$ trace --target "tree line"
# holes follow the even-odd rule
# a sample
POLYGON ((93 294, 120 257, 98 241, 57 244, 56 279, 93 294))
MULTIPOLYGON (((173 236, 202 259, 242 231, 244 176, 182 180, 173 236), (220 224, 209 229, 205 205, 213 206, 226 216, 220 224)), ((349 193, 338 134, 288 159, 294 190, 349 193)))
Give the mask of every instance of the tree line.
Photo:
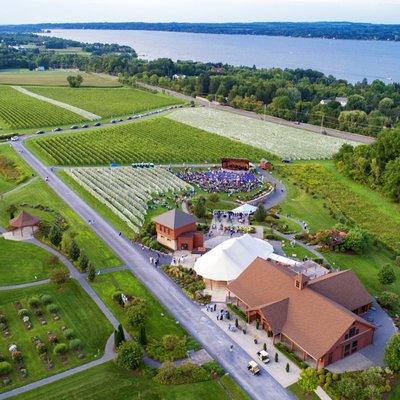
POLYGON ((356 133, 375 136, 385 127, 394 127, 400 120, 400 83, 386 84, 378 79, 370 83, 366 79, 355 84, 351 84, 344 80, 335 78, 314 70, 295 69, 236 67, 224 64, 218 64, 183 61, 174 62, 169 59, 159 59, 147 62, 138 59, 132 70, 134 78, 125 74, 120 80, 125 83, 133 83, 137 80, 167 88, 192 96, 202 96, 210 100, 234 107, 296 121, 314 124, 356 133))

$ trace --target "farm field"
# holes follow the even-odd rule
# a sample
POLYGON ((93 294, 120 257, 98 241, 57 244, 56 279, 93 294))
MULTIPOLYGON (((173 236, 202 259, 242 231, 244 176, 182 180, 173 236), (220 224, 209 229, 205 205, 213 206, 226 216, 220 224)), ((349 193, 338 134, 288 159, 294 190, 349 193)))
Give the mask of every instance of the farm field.
POLYGON ((213 400, 248 400, 247 396, 237 384, 227 375, 217 380, 179 385, 161 385, 154 382, 151 375, 143 369, 136 373, 119 369, 113 362, 108 362, 54 383, 49 384, 41 388, 33 390, 15 397, 15 400, 70 400, 71 398, 91 400, 111 400, 146 399, 183 400, 189 399, 194 400, 201 400, 209 398, 211 392, 213 400))
POLYGON ((90 361, 98 357, 103 353, 105 344, 112 331, 112 327, 95 304, 76 282, 70 280, 62 288, 58 288, 51 284, 47 284, 24 289, 0 292, 0 309, 5 318, 9 335, 6 337, 3 330, 0 345, 0 352, 12 366, 12 372, 10 373, 11 383, 6 386, 2 383, 0 391, 10 390, 11 389, 90 361), (65 360, 53 353, 55 346, 52 342, 52 338, 48 336, 48 332, 53 332, 59 343, 70 344, 70 339, 65 338, 61 329, 62 325, 73 330, 73 336, 81 341, 81 351, 83 358, 78 357, 78 352, 68 349, 65 360), (23 358, 23 365, 28 373, 25 379, 17 369, 17 362, 11 360, 9 348, 12 344, 16 345, 23 358), (49 360, 42 361, 33 340, 36 336, 43 342, 48 356, 54 365, 49 370, 49 360), (31 329, 28 329, 28 322, 24 323, 18 313, 18 308, 27 309, 31 329), (40 300, 42 295, 51 296, 45 301, 58 309, 54 311, 40 300), (34 307, 29 305, 29 301, 35 296, 39 298, 39 305, 34 307), (38 319, 46 320, 46 324, 42 325, 38 319), (55 319, 56 314, 60 319, 55 319))
POLYGON ((44 250, 33 244, 25 242, 21 242, 6 240, 0 236, 0 286, 19 284, 48 278, 53 267, 50 265, 49 260, 52 255, 44 250))
POLYGON ((101 116, 102 118, 119 116, 138 113, 168 106, 183 103, 179 99, 161 94, 155 94, 142 90, 124 87, 122 88, 80 88, 58 87, 31 87, 28 89, 33 92, 77 107, 101 116))
POLYGON ((27 147, 49 165, 64 165, 68 166, 91 165, 108 165, 112 162, 125 165, 135 162, 174 163, 189 163, 220 162, 220 158, 228 156, 247 158, 257 161, 264 157, 270 156, 267 152, 187 125, 176 122, 164 117, 160 117, 147 120, 83 132, 29 139, 26 143, 27 147))
POLYGON ((11 87, 7 86, 0 86, 0 127, 12 129, 45 127, 59 125, 63 125, 86 121, 82 117, 74 113, 51 104, 33 98, 23 94, 11 87))
POLYGON ((159 167, 145 169, 128 167, 111 168, 85 168, 67 169, 66 173, 72 178, 94 197, 104 204, 117 216, 129 226, 134 232, 138 233, 145 220, 149 202, 153 199, 153 195, 162 195, 169 196, 179 192, 191 188, 188 184, 163 168, 159 167))
POLYGON ((95 281, 90 284, 105 304, 130 333, 137 334, 127 324, 127 320, 122 307, 118 305, 116 301, 114 301, 112 296, 114 292, 121 291, 125 294, 145 299, 148 311, 148 318, 146 324, 146 331, 147 337, 151 340, 161 340, 162 336, 169 334, 177 335, 182 337, 187 333, 181 326, 176 324, 175 320, 140 282, 134 277, 130 271, 121 271, 97 276, 95 281))
POLYGON ((288 157, 295 160, 300 159, 324 159, 329 158, 338 151, 342 144, 347 143, 355 145, 357 143, 347 141, 340 139, 313 133, 305 130, 288 127, 281 125, 233 114, 204 107, 205 108, 187 108, 176 111, 170 114, 167 118, 201 129, 257 147, 281 157, 288 157))
POLYGON ((116 78, 104 74, 88 73, 83 71, 69 70, 58 70, 36 71, 30 71, 26 69, 8 69, 0 71, 0 84, 11 85, 27 85, 62 86, 68 86, 68 83, 66 79, 69 76, 75 76, 79 74, 83 77, 83 81, 82 86, 95 87, 120 87, 121 85, 116 78))
POLYGON ((19 184, 27 180, 28 178, 33 176, 34 174, 33 170, 22 160, 11 146, 5 144, 0 146, 0 194, 1 194, 14 188, 19 184))
POLYGON ((89 259, 96 268, 108 268, 114 266, 121 265, 121 261, 117 257, 93 231, 48 187, 44 181, 37 179, 30 182, 26 185, 14 191, 4 195, 0 204, 0 226, 5 227, 9 221, 9 215, 8 208, 12 205, 17 206, 17 211, 24 210, 31 214, 36 216, 43 220, 51 223, 57 218, 61 218, 65 219, 67 226, 66 233, 73 236, 79 246, 86 254, 89 259))

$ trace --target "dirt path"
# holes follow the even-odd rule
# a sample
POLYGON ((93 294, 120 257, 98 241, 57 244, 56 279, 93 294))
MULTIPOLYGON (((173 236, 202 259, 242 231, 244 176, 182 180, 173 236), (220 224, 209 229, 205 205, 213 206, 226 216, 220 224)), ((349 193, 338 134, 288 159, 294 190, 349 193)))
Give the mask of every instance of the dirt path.
POLYGON ((37 99, 57 106, 65 109, 81 116, 91 121, 101 119, 101 116, 92 113, 74 106, 37 94, 26 89, 20 86, 11 86, 16 90, 23 94, 30 96, 37 99))

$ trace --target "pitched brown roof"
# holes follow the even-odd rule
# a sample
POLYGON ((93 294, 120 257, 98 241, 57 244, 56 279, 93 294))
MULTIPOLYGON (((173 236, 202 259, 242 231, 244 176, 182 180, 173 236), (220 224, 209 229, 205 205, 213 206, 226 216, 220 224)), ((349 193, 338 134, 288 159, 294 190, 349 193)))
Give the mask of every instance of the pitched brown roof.
POLYGON ((176 209, 173 209, 153 218, 153 221, 167 227, 171 229, 177 229, 182 227, 196 222, 198 220, 194 216, 176 209))
POLYGON ((38 224, 39 220, 39 218, 32 216, 24 211, 22 211, 18 216, 10 220, 9 223, 10 226, 17 229, 18 228, 30 227, 38 224))
POLYGON ((280 332, 292 340, 314 358, 318 359, 327 353, 356 320, 373 328, 372 325, 337 303, 308 287, 301 290, 295 287, 294 279, 297 274, 286 267, 257 257, 237 279, 228 285, 229 290, 252 309, 259 309, 271 323, 274 333, 281 327, 280 332), (286 305, 286 319, 283 318, 286 305))
POLYGON ((372 302, 372 297, 365 289, 353 271, 349 270, 345 270, 325 275, 315 279, 309 282, 308 287, 341 305, 351 311, 361 307, 372 302))

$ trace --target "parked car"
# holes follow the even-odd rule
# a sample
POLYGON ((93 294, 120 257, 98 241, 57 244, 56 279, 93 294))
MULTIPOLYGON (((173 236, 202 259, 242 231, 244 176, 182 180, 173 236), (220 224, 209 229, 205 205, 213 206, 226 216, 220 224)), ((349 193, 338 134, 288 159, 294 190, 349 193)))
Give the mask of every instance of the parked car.
POLYGON ((46 132, 42 130, 39 130, 35 133, 38 134, 43 134, 46 132))
POLYGON ((55 128, 51 131, 55 132, 59 132, 63 130, 62 128, 58 127, 56 128, 55 128))
POLYGON ((112 124, 113 124, 117 123, 117 120, 114 119, 109 122, 112 124))
POLYGON ((102 125, 101 124, 100 122, 96 122, 93 126, 97 127, 102 125))
POLYGON ((256 375, 260 373, 260 368, 258 364, 253 360, 250 360, 248 364, 247 369, 254 375, 256 375))
POLYGON ((88 124, 84 124, 80 127, 83 128, 87 128, 90 126, 88 124))
POLYGON ((291 159, 289 157, 285 157, 282 159, 282 163, 287 163, 285 164, 290 163, 291 163, 291 159))
POLYGON ((132 120, 132 116, 128 116, 127 119, 128 120, 132 120))
POLYGON ((19 136, 13 136, 12 138, 11 136, 11 141, 19 141, 19 136))
POLYGON ((73 125, 69 128, 73 130, 78 129, 78 126, 77 125, 73 125))
POLYGON ((262 351, 257 352, 257 356, 259 360, 265 364, 269 363, 270 362, 269 353, 266 351, 264 350, 260 350, 262 351))

